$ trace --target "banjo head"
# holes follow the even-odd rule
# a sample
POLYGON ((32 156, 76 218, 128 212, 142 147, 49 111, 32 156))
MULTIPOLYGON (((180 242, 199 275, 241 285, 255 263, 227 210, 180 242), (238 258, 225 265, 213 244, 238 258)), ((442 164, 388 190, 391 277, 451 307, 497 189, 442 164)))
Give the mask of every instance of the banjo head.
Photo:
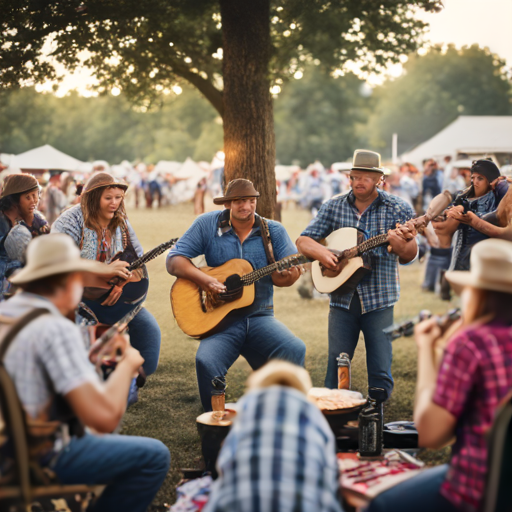
MULTIPOLYGON (((334 277, 327 277, 322 274, 322 270, 318 261, 314 261, 311 268, 313 283, 316 289, 321 293, 332 293, 347 281, 356 271, 364 266, 362 257, 356 257, 349 260, 346 265, 338 275, 334 277)), ((341 228, 331 233, 325 240, 327 248, 342 251, 354 247, 358 245, 358 235, 359 231, 355 228, 346 227, 348 228, 341 228)))

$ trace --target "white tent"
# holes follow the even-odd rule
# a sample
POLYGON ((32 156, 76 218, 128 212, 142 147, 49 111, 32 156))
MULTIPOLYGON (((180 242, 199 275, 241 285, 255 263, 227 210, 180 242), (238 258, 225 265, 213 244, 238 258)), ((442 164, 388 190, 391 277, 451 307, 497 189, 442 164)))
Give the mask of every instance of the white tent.
POLYGON ((179 162, 173 161, 166 161, 162 160, 157 163, 152 172, 155 172, 155 174, 165 174, 169 173, 174 175, 181 167, 183 164, 179 162))
POLYGON ((49 170, 76 171, 80 169, 83 164, 80 160, 74 158, 56 149, 49 145, 45 145, 20 154, 12 158, 10 162, 10 167, 18 168, 24 170, 49 170))
POLYGON ((408 152, 401 155, 401 162, 409 162, 420 167, 424 158, 432 158, 441 159, 446 155, 456 159, 457 153, 466 153, 470 156, 478 157, 487 155, 491 156, 500 153, 512 153, 512 116, 461 116, 430 139, 408 152))
POLYGON ((208 173, 195 162, 191 158, 187 158, 180 168, 180 169, 173 173, 174 177, 181 181, 174 184, 171 190, 171 201, 174 203, 192 200, 198 184, 201 179, 207 177, 208 173))

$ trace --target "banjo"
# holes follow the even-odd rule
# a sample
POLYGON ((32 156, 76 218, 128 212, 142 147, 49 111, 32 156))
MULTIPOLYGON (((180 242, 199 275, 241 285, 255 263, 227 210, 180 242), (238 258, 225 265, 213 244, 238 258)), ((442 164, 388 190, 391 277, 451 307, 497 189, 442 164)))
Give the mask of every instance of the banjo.
MULTIPOLYGON (((329 270, 322 266, 319 261, 314 261, 311 268, 313 283, 316 289, 322 293, 335 293, 341 295, 353 292, 362 278, 372 270, 367 254, 375 248, 389 245, 389 233, 384 233, 365 240, 362 232, 356 228, 346 227, 332 232, 325 240, 328 249, 337 256, 338 264, 336 270, 329 270)), ((451 195, 445 191, 432 201, 425 215, 409 221, 415 228, 427 224, 445 210, 452 201, 451 195)))

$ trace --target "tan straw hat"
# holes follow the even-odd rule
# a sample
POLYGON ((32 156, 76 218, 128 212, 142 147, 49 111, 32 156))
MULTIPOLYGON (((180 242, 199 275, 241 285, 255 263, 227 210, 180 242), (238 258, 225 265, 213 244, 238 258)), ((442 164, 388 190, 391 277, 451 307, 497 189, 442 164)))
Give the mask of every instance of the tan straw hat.
POLYGON ((122 189, 126 191, 129 186, 125 182, 116 178, 110 174, 106 172, 98 172, 91 177, 85 185, 82 193, 84 194, 89 192, 95 189, 105 187, 117 187, 122 189))
POLYGON ((470 261, 471 271, 454 271, 446 272, 445 276, 450 283, 455 293, 460 294, 463 288, 467 286, 488 290, 508 293, 512 294, 512 242, 491 238, 478 243, 472 248, 470 261))
POLYGON ((218 205, 234 200, 244 198, 259 197, 260 193, 256 190, 252 182, 246 179, 239 178, 231 181, 228 184, 225 191, 225 195, 221 197, 214 198, 213 202, 218 205))
POLYGON ((37 189, 39 186, 37 179, 33 175, 26 173, 19 174, 13 174, 6 177, 4 183, 4 187, 0 199, 10 195, 22 193, 37 189))
POLYGON ((62 233, 43 235, 35 238, 28 244, 26 255, 27 265, 9 279, 15 285, 28 283, 43 278, 58 274, 76 272, 87 272, 106 275, 111 273, 107 265, 96 261, 81 258, 79 249, 70 236, 62 233))
POLYGON ((366 150, 355 150, 353 158, 352 170, 368 171, 375 172, 383 173, 384 171, 381 167, 381 158, 380 154, 372 151, 366 150))

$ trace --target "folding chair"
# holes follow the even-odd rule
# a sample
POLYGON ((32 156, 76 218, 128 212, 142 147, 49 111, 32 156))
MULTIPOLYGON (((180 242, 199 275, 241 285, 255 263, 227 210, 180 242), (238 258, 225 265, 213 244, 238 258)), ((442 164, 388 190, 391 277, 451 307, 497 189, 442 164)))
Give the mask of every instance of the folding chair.
POLYGON ((483 503, 482 512, 512 512, 512 488, 510 484, 512 481, 512 392, 507 395, 497 412, 494 422, 488 434, 487 442, 488 448, 488 471, 485 494, 483 503))

